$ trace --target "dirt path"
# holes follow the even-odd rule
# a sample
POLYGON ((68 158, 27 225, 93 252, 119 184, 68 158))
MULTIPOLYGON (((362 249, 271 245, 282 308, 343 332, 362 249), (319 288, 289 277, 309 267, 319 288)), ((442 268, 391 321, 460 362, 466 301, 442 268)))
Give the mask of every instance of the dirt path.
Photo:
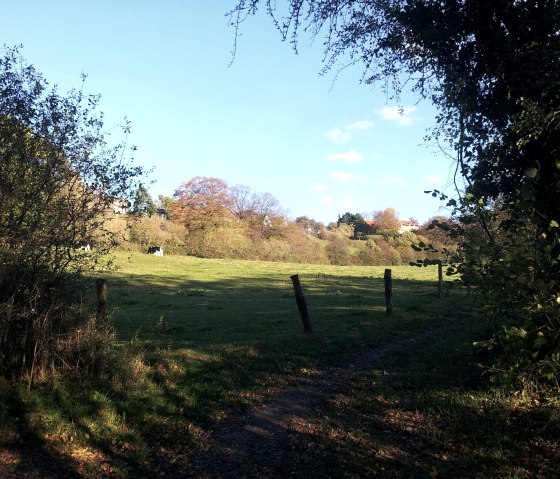
MULTIPOLYGON (((434 341, 464 327, 464 322, 461 318, 441 323, 435 328, 416 335, 401 339, 380 347, 364 351, 349 364, 307 372, 285 389, 275 392, 256 401, 254 406, 241 414, 218 422, 208 431, 208 435, 200 438, 200 447, 193 451, 175 441, 167 455, 159 442, 157 453, 144 465, 129 463, 125 457, 119 458, 125 468, 131 467, 135 477, 150 478, 154 477, 206 479, 231 478, 292 478, 329 477, 328 472, 318 469, 321 465, 307 459, 305 452, 298 449, 296 438, 302 438, 297 428, 318 412, 323 401, 340 393, 353 394, 349 376, 375 366, 376 361, 386 356, 427 341, 434 341)), ((10 479, 23 478, 83 478, 79 467, 41 444, 28 444, 20 451, 21 445, 14 445, 13 451, 5 450, 0 456, 0 477, 10 479)), ((113 477, 113 472, 110 467, 105 471, 97 471, 102 474, 88 477, 113 477)))
POLYGON ((377 360, 389 354, 404 350, 414 344, 439 338, 462 326, 462 321, 449 321, 435 329, 427 331, 389 344, 381 347, 364 351, 352 363, 345 367, 331 367, 318 372, 308 374, 291 387, 266 398, 258 405, 239 416, 230 418, 217 424, 208 438, 202 449, 195 454, 192 460, 193 472, 190 477, 203 479, 222 478, 304 477, 313 477, 313 471, 306 470, 307 465, 301 455, 291 449, 290 435, 294 434, 293 425, 307 419, 314 411, 314 405, 325 398, 347 388, 347 382, 349 375, 373 366, 377 360))

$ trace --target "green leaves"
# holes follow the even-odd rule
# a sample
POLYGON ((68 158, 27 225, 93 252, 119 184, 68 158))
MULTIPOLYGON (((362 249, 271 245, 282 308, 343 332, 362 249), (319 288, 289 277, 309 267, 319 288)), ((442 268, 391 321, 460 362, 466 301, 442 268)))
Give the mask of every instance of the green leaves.
POLYGON ((525 176, 530 179, 534 179, 536 176, 538 172, 538 169, 534 167, 532 167, 525 170, 525 176))
MULTIPOLYGON (((329 59, 327 69, 345 55, 363 61, 365 83, 380 81, 394 88, 397 98, 401 88, 400 78, 416 79, 416 92, 433 101, 439 112, 431 137, 443 151, 452 151, 457 163, 455 183, 457 200, 438 190, 427 190, 427 194, 446 202, 456 220, 447 232, 461 243, 451 263, 466 285, 476 287, 488 311, 499 322, 522 328, 532 339, 545 326, 555 332, 540 349, 540 354, 531 362, 531 345, 522 338, 499 331, 495 334, 507 353, 496 359, 501 368, 530 385, 530 377, 548 357, 548 346, 559 347, 560 313, 550 299, 557 292, 548 285, 560 277, 560 230, 558 220, 560 208, 560 163, 558 159, 560 131, 560 83, 557 73, 560 69, 560 13, 556 2, 490 2, 483 0, 464 2, 348 2, 338 1, 322 2, 287 0, 289 21, 283 24, 283 33, 296 41, 299 30, 325 33, 325 54, 329 59)), ((249 11, 261 2, 238 2, 236 28, 249 11)), ((276 7, 266 0, 270 16, 275 17, 276 7)), ((429 249, 430 245, 414 246, 416 251, 429 249)))
POLYGON ((142 168, 126 164, 128 150, 124 142, 111 147, 107 144, 102 114, 97 111, 98 97, 85 95, 82 87, 62 95, 22 58, 18 48, 2 50, 0 57, 0 206, 0 309, 9 304, 12 312, 0 322, 0 374, 22 374, 34 367, 42 369, 64 360, 59 341, 67 341, 66 334, 85 314, 83 288, 76 288, 84 274, 103 267, 99 261, 121 238, 115 221, 117 203, 125 203, 130 188, 143 173, 142 168), (91 245, 96 240, 93 251, 80 251, 79 244, 91 245))

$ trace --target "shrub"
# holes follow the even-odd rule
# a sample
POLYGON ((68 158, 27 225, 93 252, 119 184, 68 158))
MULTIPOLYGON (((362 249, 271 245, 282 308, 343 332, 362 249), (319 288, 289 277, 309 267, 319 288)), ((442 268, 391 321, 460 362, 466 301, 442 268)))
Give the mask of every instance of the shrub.
POLYGON ((131 222, 129 234, 129 241, 135 245, 139 251, 145 252, 148 247, 156 245, 163 246, 166 253, 173 254, 185 254, 184 238, 187 234, 183 225, 170 221, 164 220, 154 217, 143 216, 134 218, 131 222))
POLYGON ((348 241, 336 235, 328 244, 325 248, 325 252, 328 258, 330 263, 334 265, 349 265, 351 262, 351 257, 349 251, 348 245, 348 241))
POLYGON ((19 376, 45 369, 59 361, 92 371, 98 367, 86 359, 91 355, 97 357, 102 344, 97 340, 111 333, 102 325, 94 325, 80 294, 82 274, 100 267, 99 258, 120 241, 119 229, 107 226, 115 215, 114 207, 126 204, 126 196, 143 170, 123 163, 128 151, 122 144, 110 149, 107 144, 101 115, 96 112, 99 97, 84 95, 82 91, 72 91, 65 97, 58 94, 56 88, 48 89, 48 84, 38 72, 21 58, 18 49, 7 49, 0 60, 0 203, 2 210, 0 217, 0 372, 6 376, 19 376), (94 250, 85 252, 76 247, 79 242, 90 243, 94 242, 94 250), (87 341, 82 341, 84 330, 89 331, 87 341))
POLYGON ((382 252, 381 248, 372 240, 368 239, 366 243, 364 248, 360 250, 357 256, 357 260, 358 264, 366 266, 376 266, 384 264, 382 252))
POLYGON ((45 377, 48 373, 61 373, 92 376, 97 374, 107 366, 106 355, 113 332, 106 322, 98 322, 96 317, 91 313, 94 309, 92 303, 84 300, 84 294, 87 290, 85 282, 73 277, 54 275, 38 277, 35 271, 9 271, 4 267, 0 271, 0 281, 4 284, 10 284, 17 281, 18 286, 0 305, 0 373, 6 377, 23 377, 28 375, 30 382, 34 379, 45 377))

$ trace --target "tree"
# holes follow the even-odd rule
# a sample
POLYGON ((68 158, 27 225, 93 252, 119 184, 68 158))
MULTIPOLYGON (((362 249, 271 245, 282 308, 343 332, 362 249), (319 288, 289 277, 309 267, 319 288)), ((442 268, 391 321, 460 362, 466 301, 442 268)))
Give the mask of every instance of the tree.
POLYGON ((430 218, 424 223, 420 227, 417 231, 417 233, 425 238, 432 243, 441 244, 446 244, 449 240, 449 236, 445 230, 451 227, 452 220, 449 218, 442 215, 437 215, 430 218), (442 225, 447 225, 447 227, 442 227, 442 225))
POLYGON ((386 208, 388 209, 376 211, 372 213, 372 218, 375 224, 376 232, 384 236, 393 236, 398 234, 401 226, 397 211, 392 208, 386 208))
POLYGON ((355 226, 356 224, 356 215, 349 212, 345 212, 342 216, 339 216, 337 221, 337 225, 344 224, 355 226))
POLYGON ((254 213, 256 207, 253 193, 249 187, 245 185, 236 185, 230 188, 230 195, 232 199, 232 212, 240 219, 244 219, 254 213))
POLYGON ((71 328, 81 317, 78 306, 81 299, 73 295, 74 287, 85 271, 97 268, 99 258, 118 242, 118 237, 108 224, 114 216, 113 207, 116 201, 125 201, 143 169, 130 165, 126 144, 109 147, 104 132, 102 118, 96 111, 100 97, 83 94, 83 89, 70 91, 66 96, 60 95, 55 87, 50 89, 45 79, 23 59, 18 48, 7 48, 0 60, 0 347, 0 373, 7 375, 18 374, 31 368, 59 362, 62 352, 54 352, 71 328), (77 244, 94 242, 96 248, 87 254, 77 248, 77 244))
POLYGON ((146 215, 150 217, 156 212, 156 208, 151 196, 148 191, 143 184, 140 184, 136 191, 134 198, 133 205, 133 214, 140 216, 144 216, 146 215))
POLYGON ((236 185, 230 188, 229 193, 231 200, 231 210, 239 219, 247 219, 253 216, 258 216, 261 220, 266 216, 271 218, 283 216, 285 214, 277 198, 269 193, 261 193, 253 192, 247 185, 236 185))
POLYGON ((332 236, 342 237, 347 239, 354 238, 355 233, 355 229, 353 225, 351 225, 344 223, 337 223, 333 224, 334 228, 331 226, 332 236))
POLYGON ((168 196, 162 195, 158 195, 157 206, 157 207, 162 209, 166 211, 165 212, 169 213, 172 209, 173 205, 175 201, 174 199, 168 196))
POLYGON ((497 329, 496 344, 506 344, 511 367, 510 379, 522 378, 526 384, 535 385, 534 377, 558 383, 560 368, 560 308, 557 285, 560 280, 560 231, 558 213, 560 209, 560 94, 560 4, 553 0, 448 0, 384 1, 335 0, 328 2, 316 0, 286 0, 285 15, 278 14, 279 3, 268 0, 241 0, 229 15, 237 32, 246 18, 263 6, 285 39, 290 38, 295 49, 300 31, 324 32, 327 63, 325 69, 361 62, 364 66, 363 81, 394 88, 393 93, 398 100, 403 83, 408 82, 419 94, 432 100, 440 112, 431 138, 456 158, 457 168, 455 199, 434 191, 456 209, 454 215, 462 226, 454 233, 460 239, 475 221, 481 233, 475 250, 466 242, 461 243, 456 271, 479 283, 481 293, 497 318, 508 323, 497 329), (489 272, 501 279, 489 285, 482 283, 489 272), (507 291, 517 298, 515 310, 502 291, 507 291), (497 241, 496 233, 513 241, 497 241), (522 271, 532 271, 530 275, 518 275, 522 271), (516 240, 522 230, 523 241, 516 240))
POLYGON ((230 188, 229 193, 231 200, 231 212, 250 229, 252 236, 267 238, 273 236, 279 232, 280 227, 284 222, 284 212, 277 198, 269 193, 261 193, 253 192, 248 186, 242 185, 237 185, 230 188))
POLYGON ((326 230, 324 224, 313 219, 311 219, 306 216, 300 216, 295 219, 295 223, 309 236, 317 237, 325 239, 326 235, 326 230))
POLYGON ((350 226, 353 228, 353 232, 352 236, 355 238, 359 238, 366 235, 370 233, 370 228, 365 221, 362 215, 358 213, 353 214, 347 211, 345 214, 338 218, 338 228, 341 224, 345 224, 350 226))
POLYGON ((285 212, 280 203, 278 199, 271 194, 267 192, 263 193, 255 193, 255 212, 260 215, 267 216, 271 218, 276 218, 285 216, 285 212))
POLYGON ((183 224, 189 232, 211 229, 221 225, 231 216, 230 210, 232 206, 232 201, 227 183, 223 180, 217 178, 197 176, 186 182, 183 182, 179 188, 175 191, 174 196, 175 202, 172 207, 171 218, 183 224))
POLYGON ((349 250, 347 240, 338 236, 333 236, 328 242, 325 248, 325 252, 328 258, 330 263, 336 265, 346 265, 350 264, 351 260, 351 256, 349 250))

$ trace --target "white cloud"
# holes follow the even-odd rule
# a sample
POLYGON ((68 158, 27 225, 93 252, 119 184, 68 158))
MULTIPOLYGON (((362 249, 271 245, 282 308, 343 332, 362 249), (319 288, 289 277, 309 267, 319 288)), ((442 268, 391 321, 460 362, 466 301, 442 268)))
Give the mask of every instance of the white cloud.
POLYGON ((348 131, 344 131, 339 128, 334 129, 327 132, 326 137, 330 140, 335 143, 344 143, 348 141, 351 135, 348 131))
POLYGON ((330 177, 338 181, 346 183, 348 182, 360 180, 358 179, 362 178, 353 173, 343 172, 338 171, 334 171, 330 173, 330 177))
POLYGON ((374 123, 370 121, 366 120, 360 120, 347 125, 342 128, 337 127, 333 129, 326 133, 326 137, 334 143, 340 144, 345 143, 351 138, 351 133, 355 131, 365 130, 373 127, 374 123))
POLYGON ((363 161, 363 155, 352 149, 351 151, 340 153, 332 154, 328 154, 327 159, 330 161, 342 161, 351 164, 359 163, 363 161))
POLYGON ((311 192, 312 191, 322 193, 326 192, 328 190, 328 186, 324 184, 315 184, 310 187, 311 192))
POLYGON ((420 119, 417 117, 413 116, 413 114, 417 109, 413 106, 407 106, 403 107, 395 106, 385 106, 381 109, 375 112, 384 120, 393 121, 402 126, 407 126, 411 125, 420 119))
POLYGON ((426 175, 425 180, 430 184, 437 184, 441 183, 442 179, 440 175, 436 174, 432 174, 427 176, 426 175))
POLYGON ((363 130, 371 128, 374 126, 374 123, 366 120, 361 120, 345 126, 345 130, 352 131, 363 130))
POLYGON ((333 199, 329 197, 322 197, 320 200, 320 204, 324 206, 332 206, 334 203, 333 199))

